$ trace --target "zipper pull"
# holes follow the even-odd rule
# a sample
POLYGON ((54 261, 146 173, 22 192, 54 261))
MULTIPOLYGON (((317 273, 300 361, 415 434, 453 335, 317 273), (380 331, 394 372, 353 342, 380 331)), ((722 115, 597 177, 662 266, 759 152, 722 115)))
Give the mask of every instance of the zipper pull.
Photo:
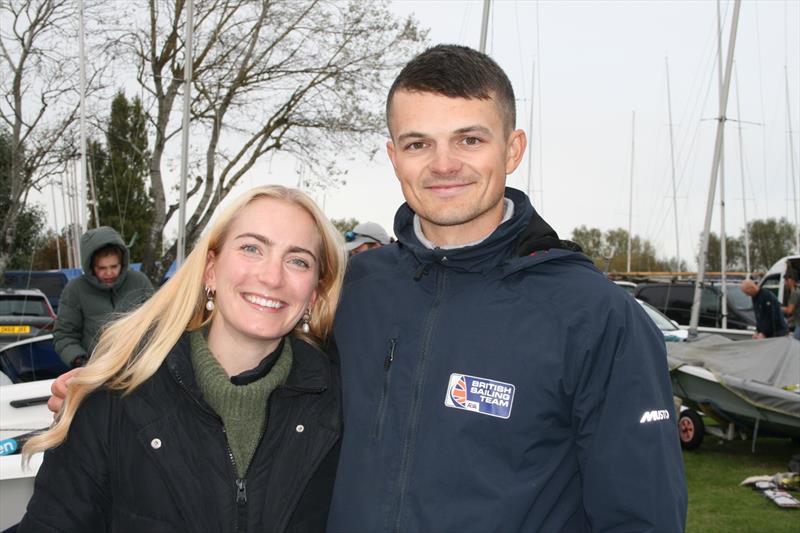
POLYGON ((246 484, 246 479, 236 479, 236 500, 237 504, 241 505, 245 505, 247 503, 246 484))
POLYGON ((384 362, 384 368, 387 372, 393 361, 396 343, 396 339, 392 338, 390 341, 389 351, 388 352, 384 362))

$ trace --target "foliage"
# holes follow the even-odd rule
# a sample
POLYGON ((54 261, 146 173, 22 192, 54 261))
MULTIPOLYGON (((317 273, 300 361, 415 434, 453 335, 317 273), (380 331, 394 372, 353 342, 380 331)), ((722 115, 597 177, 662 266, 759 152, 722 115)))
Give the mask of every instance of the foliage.
MULTIPOLYGON (((742 271, 746 270, 744 258, 744 248, 743 241, 733 236, 726 235, 726 271, 742 271)), ((715 232, 710 232, 709 237, 708 250, 706 262, 706 271, 716 272, 720 272, 722 263, 721 258, 721 244, 719 236, 715 232)))
MULTIPOLYGON (((153 202, 147 191, 147 181, 149 177, 149 152, 147 148, 147 115, 143 110, 141 100, 136 98, 129 102, 124 93, 119 91, 113 100, 106 130, 106 147, 96 142, 91 143, 88 151, 90 155, 89 164, 94 178, 100 223, 115 228, 127 243, 133 242, 130 250, 132 263, 140 260, 144 253, 145 243, 152 222, 153 202)), ((92 214, 92 226, 95 221, 92 214)))
POLYGON ((791 456, 800 452, 800 447, 792 444, 790 439, 759 438, 755 455, 750 452, 751 441, 720 441, 707 434, 701 448, 683 454, 689 495, 689 508, 686 532, 693 533, 712 531, 739 532, 767 531, 780 533, 797 531, 798 518, 797 511, 782 509, 753 490, 739 485, 742 480, 753 475, 769 475, 788 471, 788 463, 791 456))
MULTIPOLYGON (((779 220, 772 218, 754 220, 748 223, 750 238, 751 260, 751 268, 755 271, 766 271, 778 260, 784 256, 792 254, 795 246, 795 227, 782 216, 779 220)), ((744 242, 744 234, 742 233, 741 241, 744 242)))
MULTIPOLYGON (((571 239, 576 242, 582 247, 585 254, 592 259, 601 271, 627 271, 628 232, 621 228, 607 230, 604 234, 599 228, 588 228, 583 225, 573 230, 571 239)), ((631 241, 631 271, 669 271, 671 267, 668 260, 657 259, 655 248, 650 241, 634 235, 631 241)))
POLYGON ((344 218, 340 219, 331 219, 332 223, 341 234, 345 233, 352 230, 355 226, 359 224, 358 220, 354 218, 344 218))

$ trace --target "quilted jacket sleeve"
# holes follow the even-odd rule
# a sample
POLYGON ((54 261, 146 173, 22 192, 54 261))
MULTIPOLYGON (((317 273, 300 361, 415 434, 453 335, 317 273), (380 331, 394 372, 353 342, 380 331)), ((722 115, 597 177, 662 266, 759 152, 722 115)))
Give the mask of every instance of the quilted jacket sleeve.
POLYGON ((84 317, 78 296, 79 287, 72 282, 62 291, 53 337, 55 350, 66 365, 70 366, 76 357, 87 356, 87 349, 81 345, 82 333, 84 317))

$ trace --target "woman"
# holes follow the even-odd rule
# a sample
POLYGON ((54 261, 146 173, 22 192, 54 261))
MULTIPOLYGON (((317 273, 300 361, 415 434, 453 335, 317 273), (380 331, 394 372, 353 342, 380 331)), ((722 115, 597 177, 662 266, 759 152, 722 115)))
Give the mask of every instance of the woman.
POLYGON ((31 531, 318 531, 324 529, 336 465, 341 424, 338 369, 319 348, 331 329, 346 260, 338 233, 314 203, 300 191, 267 185, 247 192, 225 209, 173 278, 136 311, 106 328, 90 361, 70 385, 66 401, 54 427, 28 444, 25 454, 47 449, 20 532, 31 531))

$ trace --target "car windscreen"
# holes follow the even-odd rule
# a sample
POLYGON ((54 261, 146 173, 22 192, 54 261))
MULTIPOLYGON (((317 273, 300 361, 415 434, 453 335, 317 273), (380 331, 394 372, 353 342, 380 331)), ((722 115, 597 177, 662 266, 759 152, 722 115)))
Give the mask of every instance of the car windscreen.
POLYGON ((0 316, 48 316, 48 312, 43 298, 20 296, 4 296, 0 298, 0 316))
POLYGON ((727 298, 730 303, 735 309, 743 311, 752 311, 752 301, 750 297, 743 293, 738 285, 727 285, 727 298))
POLYGON ((639 302, 650 317, 661 331, 673 331, 679 329, 665 316, 646 302, 639 302))

